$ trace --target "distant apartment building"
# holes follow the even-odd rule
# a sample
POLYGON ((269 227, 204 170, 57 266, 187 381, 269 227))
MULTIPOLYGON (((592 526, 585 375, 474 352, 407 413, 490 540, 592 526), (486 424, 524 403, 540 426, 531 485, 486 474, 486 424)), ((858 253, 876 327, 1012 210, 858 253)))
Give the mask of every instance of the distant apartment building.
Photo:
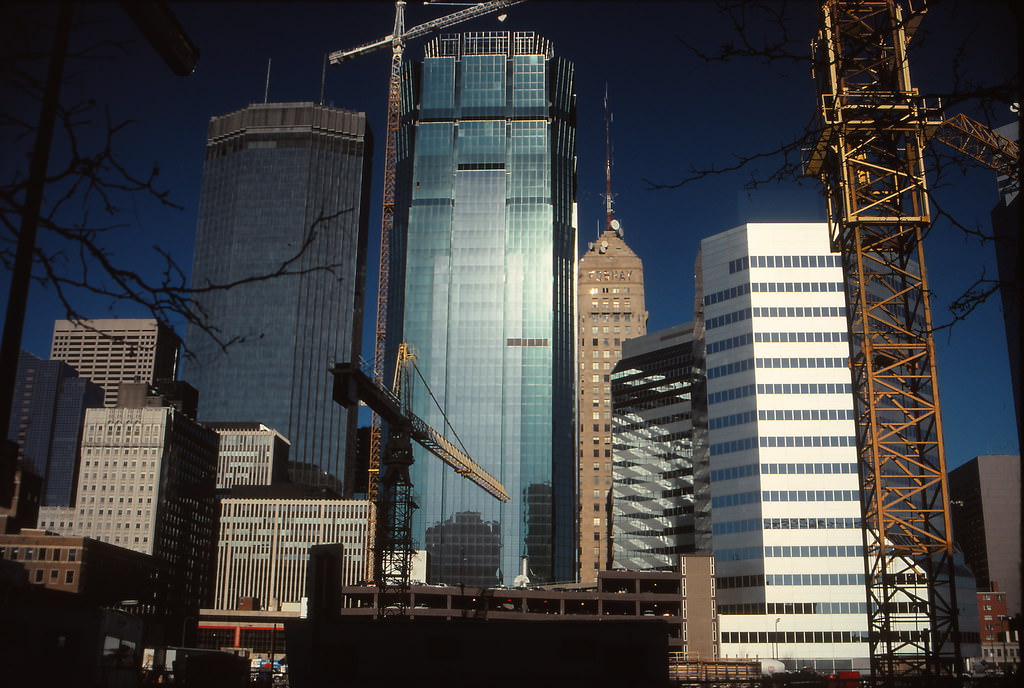
POLYGON ((643 266, 641 260, 624 241, 616 219, 614 228, 609 226, 579 260, 577 277, 578 439, 579 465, 578 485, 579 501, 579 582, 593 583, 599 570, 607 569, 611 560, 613 450, 612 445, 612 372, 621 357, 623 341, 646 334, 647 314, 645 308, 643 266))
POLYGON ((705 458, 701 452, 694 453, 693 397, 700 384, 699 358, 695 358, 692 322, 624 341, 621 359, 612 372, 612 413, 613 473, 612 514, 612 569, 672 571, 684 553, 710 552, 710 499, 706 464, 695 466, 695 458, 705 458))
POLYGON ((219 492, 238 486, 270 485, 287 481, 290 443, 281 433, 261 423, 222 423, 208 422, 203 425, 216 432, 219 437, 216 487, 219 492))
POLYGON ((997 584, 993 584, 990 590, 980 591, 976 595, 979 618, 981 649, 981 659, 988 663, 1004 667, 1012 671, 1020 662, 1019 630, 1011 630, 1010 620, 1012 615, 1008 611, 1006 593, 999 591, 997 584))
POLYGON ((702 240, 697 267, 697 332, 702 339, 706 385, 707 451, 711 480, 713 544, 717 570, 718 607, 723 657, 775 657, 791 668, 810 666, 823 673, 868 667, 867 614, 859 486, 844 286, 840 256, 831 252, 826 224, 811 223, 746 224, 702 240))
POLYGON ((50 358, 57 361, 63 361, 78 371, 80 377, 87 378, 104 389, 104 406, 112 407, 117 404, 118 387, 121 382, 135 382, 152 383, 158 380, 172 380, 176 378, 181 343, 174 331, 153 319, 90 319, 81 321, 55 320, 50 358))
POLYGON ((17 374, 15 381, 8 438, 19 444, 19 455, 42 480, 41 507, 66 507, 72 505, 78 466, 78 454, 84 416, 86 408, 103 406, 103 390, 90 380, 80 377, 75 369, 63 362, 42 360, 28 352, 20 351, 17 374))
POLYGON ((1007 612, 1010 616, 1021 612, 1021 542, 1019 526, 1021 520, 1020 457, 1016 455, 986 455, 973 458, 950 472, 948 476, 951 504, 950 508, 954 539, 963 552, 965 563, 974 572, 979 590, 1001 590, 1000 595, 1004 595, 1007 612))
POLYGON ((160 585, 160 593, 167 596, 164 607, 197 608, 209 599, 211 587, 216 526, 214 494, 218 436, 171 407, 115 408, 89 409, 86 413, 74 522, 67 535, 92 538, 154 556, 165 584, 160 585))
POLYGON ((365 553, 369 503, 364 500, 346 500, 327 498, 304 486, 286 484, 268 487, 235 487, 231 496, 222 500, 217 543, 217 562, 213 608, 221 610, 243 609, 298 613, 306 595, 306 577, 310 548, 319 544, 337 544, 343 549, 340 583, 351 585, 365 578, 365 553))
POLYGON ((47 531, 59 534, 67 533, 72 531, 75 518, 76 510, 74 506, 66 507, 40 507, 38 514, 36 528, 47 531))

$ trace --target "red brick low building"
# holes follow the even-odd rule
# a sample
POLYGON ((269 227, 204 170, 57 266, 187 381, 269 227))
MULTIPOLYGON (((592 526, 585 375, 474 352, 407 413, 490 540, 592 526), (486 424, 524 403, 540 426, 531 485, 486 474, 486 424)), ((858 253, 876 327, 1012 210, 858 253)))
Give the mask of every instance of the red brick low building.
POLYGON ((152 556, 136 552, 90 538, 61 536, 43 530, 23 529, 19 535, 0 535, 0 559, 16 563, 24 569, 29 583, 50 589, 82 595, 97 603, 114 604, 127 600, 145 601, 152 598, 156 564, 152 556))

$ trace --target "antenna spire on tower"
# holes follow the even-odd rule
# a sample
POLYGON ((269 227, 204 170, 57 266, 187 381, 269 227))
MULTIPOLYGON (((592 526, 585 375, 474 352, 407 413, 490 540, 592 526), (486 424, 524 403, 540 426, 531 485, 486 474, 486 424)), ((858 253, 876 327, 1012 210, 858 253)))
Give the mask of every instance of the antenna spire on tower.
POLYGON ((612 151, 610 135, 610 129, 612 118, 609 107, 608 87, 606 82, 604 101, 605 128, 606 148, 606 162, 605 166, 606 178, 605 203, 606 217, 606 223, 605 230, 615 232, 621 236, 622 232, 620 223, 614 218, 612 189, 611 185, 612 151))
POLYGON ((271 71, 271 66, 272 58, 268 57, 266 76, 265 82, 264 101, 263 101, 265 105, 268 101, 269 95, 269 87, 271 71))

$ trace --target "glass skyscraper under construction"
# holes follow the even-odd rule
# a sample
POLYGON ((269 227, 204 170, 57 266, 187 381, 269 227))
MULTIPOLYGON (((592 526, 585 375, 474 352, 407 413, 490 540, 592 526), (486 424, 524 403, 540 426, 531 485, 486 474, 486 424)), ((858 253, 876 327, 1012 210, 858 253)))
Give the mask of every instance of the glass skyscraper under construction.
POLYGON ((389 333, 391 350, 402 338, 409 343, 436 402, 415 383, 411 410, 451 440, 460 439, 473 459, 504 484, 512 501, 501 504, 417 446, 412 476, 417 504, 413 528, 414 545, 428 551, 428 582, 474 585, 510 584, 527 555, 531 581, 573 580, 575 573, 575 480, 573 288, 576 252, 575 203, 575 101, 572 64, 555 56, 550 42, 530 32, 489 32, 438 36, 427 45, 423 63, 406 71, 402 133, 399 138, 399 203, 395 218, 389 333))

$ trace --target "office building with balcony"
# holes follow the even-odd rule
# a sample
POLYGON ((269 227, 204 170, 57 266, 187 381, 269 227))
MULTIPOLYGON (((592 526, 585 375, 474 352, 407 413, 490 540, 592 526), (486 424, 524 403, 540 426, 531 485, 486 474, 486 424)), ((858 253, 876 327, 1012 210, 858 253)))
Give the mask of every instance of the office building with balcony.
POLYGON ((288 478, 288 463, 290 442, 276 430, 260 423, 220 423, 208 422, 203 425, 216 432, 219 438, 218 449, 217 481, 216 486, 219 493, 226 493, 236 486, 265 486, 286 482, 288 478))
POLYGON ((217 565, 213 608, 220 610, 246 609, 254 611, 289 612, 298 617, 306 596, 306 572, 312 546, 327 543, 342 547, 341 583, 352 586, 365 578, 365 551, 369 504, 364 500, 326 499, 307 487, 287 484, 274 486, 236 487, 231 496, 222 500, 217 541, 217 565))

